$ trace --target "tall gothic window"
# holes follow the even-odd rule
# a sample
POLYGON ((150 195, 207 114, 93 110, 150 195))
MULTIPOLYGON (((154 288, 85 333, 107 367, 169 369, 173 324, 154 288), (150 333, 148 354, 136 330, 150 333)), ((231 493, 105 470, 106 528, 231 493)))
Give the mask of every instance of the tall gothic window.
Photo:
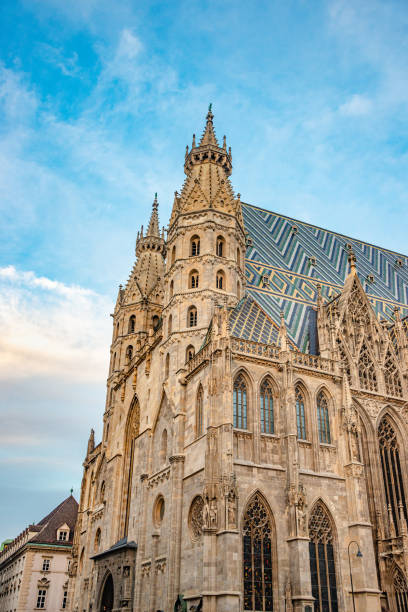
POLYGON ((372 391, 378 391, 377 378, 375 368, 369 352, 365 344, 363 344, 361 348, 359 359, 358 366, 360 385, 363 388, 372 391))
POLYGON ((216 251, 217 256, 222 257, 226 256, 225 255, 225 241, 223 237, 222 236, 218 236, 217 238, 216 251))
POLYGON ((329 418, 328 402, 326 394, 322 391, 320 391, 317 397, 317 418, 318 422, 319 442, 329 444, 331 443, 330 427, 329 418))
POLYGON ((396 605, 397 612, 408 612, 408 591, 406 579, 400 570, 396 569, 393 579, 393 583, 396 605))
POLYGON ((269 379, 266 379, 262 384, 260 390, 260 410, 261 428, 261 432, 263 433, 274 434, 274 418, 273 395, 273 388, 271 383, 269 379))
POLYGON ((334 556, 333 539, 333 533, 330 519, 326 510, 322 503, 318 502, 315 506, 309 521, 309 554, 311 578, 312 590, 312 594, 315 599, 315 611, 324 612, 338 612, 338 606, 335 563, 334 556))
POLYGON ((387 505, 391 511, 397 535, 399 534, 400 518, 401 513, 404 513, 405 519, 408 519, 406 506, 404 485, 402 475, 399 446, 396 433, 386 416, 381 421, 379 426, 378 433, 382 469, 387 505))
POLYGON ((273 590, 272 567, 272 528, 269 513, 260 495, 256 493, 252 499, 245 513, 243 529, 243 569, 244 591, 244 610, 268 612, 273 612, 273 590))
POLYGON ((188 327, 193 327, 197 326, 197 310, 194 306, 190 306, 188 310, 187 317, 187 323, 188 327))
POLYGON ((234 380, 233 397, 233 415, 234 427, 242 429, 247 429, 247 386, 243 375, 241 374, 234 380))
POLYGON ((387 395, 402 397, 402 385, 397 366, 390 352, 388 350, 386 357, 384 368, 384 375, 386 390, 387 395))
POLYGON ((200 384, 200 386, 197 394, 196 405, 196 436, 198 437, 202 435, 203 431, 203 390, 200 384))
POLYGON ((199 236, 196 235, 191 238, 190 245, 190 256, 198 256, 200 253, 200 240, 199 236))
POLYGON ((218 289, 225 290, 225 275, 223 271, 221 270, 217 272, 216 277, 216 288, 218 289))
POLYGON ((303 392, 298 384, 295 389, 296 414, 297 426, 297 435, 298 439, 302 440, 306 440, 306 431, 305 408, 305 398, 303 392))
POLYGON ((129 319, 128 329, 128 333, 134 333, 136 324, 136 317, 135 315, 131 315, 131 316, 129 319))
POLYGON ((199 274, 197 270, 194 270, 190 272, 189 279, 189 288, 198 288, 199 286, 199 274))
POLYGON ((122 502, 121 529, 123 536, 127 536, 130 510, 131 489, 133 470, 135 439, 139 435, 140 419, 140 410, 139 403, 136 396, 135 396, 129 409, 126 425, 125 444, 123 458, 123 471, 124 477, 122 487, 122 502))

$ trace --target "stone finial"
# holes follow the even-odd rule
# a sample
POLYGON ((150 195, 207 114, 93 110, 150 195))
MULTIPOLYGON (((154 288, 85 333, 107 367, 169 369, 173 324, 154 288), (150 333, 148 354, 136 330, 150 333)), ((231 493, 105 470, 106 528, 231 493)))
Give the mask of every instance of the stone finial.
POLYGON ((351 248, 348 253, 348 261, 350 268, 350 273, 355 273, 356 271, 356 257, 353 250, 351 248))
POLYGON ((95 447, 95 433, 93 427, 90 432, 90 434, 87 447, 87 456, 89 456, 93 451, 95 447))

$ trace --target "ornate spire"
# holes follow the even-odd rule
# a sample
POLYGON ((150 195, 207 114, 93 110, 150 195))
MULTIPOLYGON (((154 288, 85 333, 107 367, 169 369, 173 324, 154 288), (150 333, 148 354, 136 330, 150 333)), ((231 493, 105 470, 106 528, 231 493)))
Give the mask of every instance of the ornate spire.
POLYGON ((199 146, 208 145, 208 144, 212 145, 219 146, 215 133, 213 124, 213 120, 214 116, 212 112, 212 104, 210 104, 206 118, 206 124, 199 146))
POLYGON ((159 227, 158 208, 157 192, 156 192, 152 207, 152 211, 147 231, 146 236, 154 236, 159 237, 160 235, 159 227))

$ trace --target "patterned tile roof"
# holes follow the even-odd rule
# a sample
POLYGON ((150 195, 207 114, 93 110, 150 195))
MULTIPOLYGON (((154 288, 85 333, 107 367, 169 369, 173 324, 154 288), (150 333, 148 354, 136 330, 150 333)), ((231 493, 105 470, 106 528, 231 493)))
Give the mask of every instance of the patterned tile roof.
POLYGON ((246 257, 246 270, 248 295, 253 297, 275 323, 279 326, 279 314, 283 310, 289 336, 302 351, 316 352, 316 313, 315 308, 317 293, 316 285, 320 284, 323 297, 328 301, 341 292, 348 271, 347 256, 351 247, 356 256, 357 273, 375 311, 383 318, 393 322, 393 310, 396 305, 400 307, 401 317, 408 316, 408 258, 401 254, 382 248, 269 211, 244 203, 242 205, 245 227, 249 240, 246 257))

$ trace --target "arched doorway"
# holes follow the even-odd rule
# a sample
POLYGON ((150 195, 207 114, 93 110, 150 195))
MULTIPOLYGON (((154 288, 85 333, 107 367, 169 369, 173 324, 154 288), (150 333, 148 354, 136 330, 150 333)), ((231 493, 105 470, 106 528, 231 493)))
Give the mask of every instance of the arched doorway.
POLYGON ((101 601, 100 612, 111 612, 113 608, 114 594, 114 587, 113 582, 112 575, 109 573, 105 581, 102 594, 101 601))

